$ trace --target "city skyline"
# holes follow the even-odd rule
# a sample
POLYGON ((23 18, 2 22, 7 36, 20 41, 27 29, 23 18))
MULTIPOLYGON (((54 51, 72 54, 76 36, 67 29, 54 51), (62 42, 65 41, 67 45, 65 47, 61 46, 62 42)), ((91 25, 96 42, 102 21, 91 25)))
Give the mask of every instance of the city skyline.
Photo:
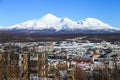
POLYGON ((53 14, 58 17, 67 17, 75 21, 78 21, 89 17, 96 18, 106 23, 111 25, 111 26, 120 28, 120 20, 119 16, 120 12, 118 9, 120 7, 119 3, 120 1, 116 0, 108 0, 110 1, 104 0, 58 0, 60 1, 52 0, 35 0, 37 1, 31 0, 0 0, 0 13, 1 11, 0 20, 0 26, 10 26, 24 22, 29 20, 38 19, 45 15, 46 14, 50 13, 53 14))

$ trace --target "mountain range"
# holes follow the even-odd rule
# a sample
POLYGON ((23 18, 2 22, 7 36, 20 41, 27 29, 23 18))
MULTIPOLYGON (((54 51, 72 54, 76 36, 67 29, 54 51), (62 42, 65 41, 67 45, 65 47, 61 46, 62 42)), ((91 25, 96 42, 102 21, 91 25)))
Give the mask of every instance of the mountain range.
POLYGON ((22 33, 20 32, 30 33, 34 33, 49 34, 57 34, 72 33, 120 33, 120 29, 118 28, 113 27, 110 25, 99 20, 95 18, 87 18, 83 20, 78 21, 74 21, 66 17, 65 18, 61 18, 57 17, 52 14, 46 14, 46 15, 39 19, 27 21, 22 23, 11 26, 5 27, 0 27, 0 31, 14 32, 18 32, 22 33))

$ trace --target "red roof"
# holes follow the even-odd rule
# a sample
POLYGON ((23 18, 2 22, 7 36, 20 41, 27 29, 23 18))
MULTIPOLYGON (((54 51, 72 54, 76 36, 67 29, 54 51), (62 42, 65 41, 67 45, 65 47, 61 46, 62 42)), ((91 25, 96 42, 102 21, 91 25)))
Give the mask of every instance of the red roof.
POLYGON ((75 62, 80 63, 92 63, 93 65, 93 61, 91 60, 74 60, 75 62))

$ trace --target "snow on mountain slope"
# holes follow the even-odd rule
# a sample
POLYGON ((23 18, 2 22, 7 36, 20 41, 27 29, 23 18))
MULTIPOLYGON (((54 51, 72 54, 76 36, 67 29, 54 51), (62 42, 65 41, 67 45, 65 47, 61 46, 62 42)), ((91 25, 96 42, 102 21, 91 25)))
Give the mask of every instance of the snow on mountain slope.
POLYGON ((62 20, 61 18, 61 23, 63 31, 64 30, 72 30, 80 28, 80 27, 76 22, 71 20, 68 18, 63 18, 62 20))
POLYGON ((51 29, 49 28, 53 28, 58 31, 59 30, 62 28, 59 26, 59 20, 60 22, 61 18, 59 18, 51 14, 48 14, 39 19, 39 21, 43 23, 44 25, 45 23, 46 28, 51 29))
POLYGON ((77 26, 78 27, 77 23, 73 21, 68 18, 59 18, 51 14, 48 14, 43 17, 38 20, 46 25, 46 28, 50 29, 51 28, 56 29, 54 30, 59 31, 65 29, 73 29, 77 26))
POLYGON ((54 29, 56 32, 64 30, 68 31, 81 30, 100 30, 98 29, 103 30, 111 30, 109 29, 114 30, 120 30, 120 29, 116 28, 113 27, 97 19, 93 18, 87 18, 83 20, 78 22, 74 21, 70 20, 72 19, 66 18, 59 18, 51 14, 48 14, 39 19, 27 21, 19 24, 13 25, 15 26, 11 26, 4 28, 5 31, 5 29, 10 31, 15 30, 21 30, 28 31, 35 30, 39 31, 44 30, 48 29, 46 30, 54 29))
POLYGON ((0 30, 6 29, 4 27, 0 26, 0 30))
POLYGON ((49 29, 53 28, 54 29, 57 31, 59 31, 63 29, 72 29, 73 31, 74 28, 78 28, 79 25, 75 22, 67 18, 59 18, 51 14, 48 14, 39 19, 35 20, 28 21, 12 26, 8 27, 5 29, 12 30, 14 29, 19 30, 17 29, 23 30, 21 29, 26 30, 26 29, 29 30, 38 30, 49 29))
POLYGON ((26 30, 24 29, 31 30, 37 30, 35 29, 41 30, 47 27, 46 26, 46 25, 38 20, 33 20, 25 22, 12 26, 6 28, 10 30, 16 29, 20 29, 21 31, 21 29, 26 30))
POLYGON ((77 23, 79 24, 79 25, 86 29, 94 29, 92 30, 97 29, 116 29, 117 30, 119 28, 115 28, 97 19, 93 18, 87 18, 77 23))

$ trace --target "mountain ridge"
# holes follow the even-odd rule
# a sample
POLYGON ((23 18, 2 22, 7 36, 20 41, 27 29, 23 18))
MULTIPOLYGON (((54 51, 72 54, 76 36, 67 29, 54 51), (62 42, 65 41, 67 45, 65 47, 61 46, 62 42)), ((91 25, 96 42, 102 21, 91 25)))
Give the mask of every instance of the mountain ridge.
POLYGON ((41 19, 31 20, 27 21, 22 23, 7 27, 0 27, 0 30, 7 31, 15 32, 13 31, 20 32, 34 33, 38 32, 36 33, 82 33, 80 32, 85 33, 83 32, 88 33, 86 32, 91 33, 104 33, 108 32, 106 33, 111 32, 109 33, 113 32, 111 33, 115 32, 119 33, 120 31, 120 29, 118 28, 113 27, 110 25, 99 20, 95 18, 87 18, 78 22, 76 21, 74 21, 66 17, 65 18, 61 18, 57 17, 52 14, 46 14, 46 15, 40 18, 41 19))

